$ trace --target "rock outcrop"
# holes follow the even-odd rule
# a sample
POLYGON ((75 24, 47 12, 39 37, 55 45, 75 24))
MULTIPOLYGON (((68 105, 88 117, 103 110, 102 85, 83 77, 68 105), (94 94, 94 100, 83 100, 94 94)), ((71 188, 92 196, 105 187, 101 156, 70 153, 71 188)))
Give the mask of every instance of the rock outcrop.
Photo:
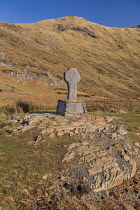
POLYGON ((91 189, 95 192, 106 190, 119 185, 125 180, 127 180, 135 175, 137 169, 138 163, 138 155, 133 147, 130 150, 130 145, 126 144, 123 139, 114 142, 114 140, 108 139, 104 142, 98 139, 92 139, 88 141, 87 140, 80 143, 74 143, 69 146, 68 151, 65 156, 63 160, 67 162, 77 157, 78 155, 78 165, 74 167, 69 167, 69 176, 68 183, 72 179, 74 183, 78 178, 82 181, 84 185, 91 189))
POLYGON ((12 124, 13 126, 12 130, 8 130, 10 135, 17 135, 30 129, 36 128, 39 129, 39 134, 33 139, 38 146, 42 140, 47 142, 47 138, 58 138, 58 142, 61 137, 65 135, 70 136, 70 138, 77 138, 77 140, 71 144, 67 145, 64 145, 66 152, 61 162, 65 165, 64 169, 61 174, 61 177, 63 177, 63 184, 72 185, 77 189, 80 183, 82 183, 81 188, 83 186, 90 190, 93 193, 102 191, 107 190, 119 185, 124 181, 134 176, 139 166, 140 155, 139 152, 139 144, 133 144, 129 143, 128 138, 130 134, 125 127, 123 122, 118 119, 114 117, 107 116, 103 117, 101 116, 87 115, 80 117, 68 118, 49 113, 42 114, 30 114, 26 116, 22 119, 18 119, 18 116, 12 118, 7 122, 12 124))

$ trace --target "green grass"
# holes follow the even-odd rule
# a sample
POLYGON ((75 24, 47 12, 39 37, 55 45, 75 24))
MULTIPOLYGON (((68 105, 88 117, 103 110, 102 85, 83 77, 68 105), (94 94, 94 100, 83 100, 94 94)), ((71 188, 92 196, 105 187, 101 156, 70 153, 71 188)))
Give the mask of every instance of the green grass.
MULTIPOLYGON (((27 192, 29 192, 41 183, 43 183, 43 178, 42 180, 43 175, 48 174, 52 174, 56 175, 62 169, 63 165, 62 160, 66 151, 65 145, 67 145, 76 140, 66 135, 61 138, 54 138, 52 139, 46 135, 44 138, 46 142, 40 142, 39 145, 35 143, 34 138, 39 132, 39 129, 36 128, 29 131, 25 131, 25 132, 20 134, 20 135, 8 137, 4 135, 4 131, 0 132, 0 184, 0 209, 12 209, 10 210, 17 209, 36 209, 36 205, 33 200, 38 196, 38 192, 34 194, 34 199, 31 194, 30 197, 27 192)), ((39 194, 43 196, 44 192, 43 189, 39 194)))
POLYGON ((0 116, 0 120, 7 119, 8 116, 4 113, 1 113, 0 116))
POLYGON ((51 160, 48 156, 43 156, 43 152, 41 150, 39 151, 35 149, 33 145, 28 146, 28 142, 23 142, 23 139, 1 137, 0 140, 1 147, 0 150, 0 157, 1 161, 0 162, 1 173, 0 178, 0 189, 1 187, 0 194, 0 199, 1 203, 5 199, 10 196, 11 198, 12 196, 15 201, 15 206, 20 206, 19 202, 24 198, 24 189, 28 189, 28 187, 38 183, 41 175, 48 172, 48 168, 50 168, 51 160))

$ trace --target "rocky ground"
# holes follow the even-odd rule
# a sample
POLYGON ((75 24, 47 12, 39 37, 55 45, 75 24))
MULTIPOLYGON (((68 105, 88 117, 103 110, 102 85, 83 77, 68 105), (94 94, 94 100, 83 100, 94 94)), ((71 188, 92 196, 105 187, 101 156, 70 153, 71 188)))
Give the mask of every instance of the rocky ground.
POLYGON ((57 156, 59 152, 61 157, 58 163, 61 166, 59 171, 44 174, 39 184, 31 188, 27 192, 27 201, 34 204, 36 209, 82 209, 92 210, 105 209, 117 209, 128 210, 139 209, 140 204, 139 201, 140 196, 139 192, 140 180, 140 173, 139 169, 140 157, 140 144, 137 142, 134 143, 130 141, 130 134, 121 120, 110 116, 95 116, 91 114, 80 117, 71 118, 59 116, 54 113, 38 113, 36 114, 31 114, 21 117, 14 115, 9 119, 4 122, 1 126, 1 133, 3 129, 3 133, 10 138, 23 134, 34 129, 37 131, 32 140, 37 151, 43 144, 47 144, 49 138, 52 142, 56 138, 56 142, 61 141, 62 138, 67 139, 74 139, 60 146, 52 155, 57 156))
MULTIPOLYGON (((140 171, 138 170, 134 177, 124 181, 123 182, 122 184, 110 190, 102 191, 103 192, 94 193, 92 192, 81 183, 77 186, 74 183, 70 185, 63 181, 63 177, 58 177, 58 180, 54 182, 57 185, 54 187, 50 186, 51 190, 47 190, 50 188, 46 188, 45 195, 45 196, 40 197, 37 202, 37 209, 62 209, 77 210, 75 209, 82 210, 84 209, 89 210, 123 210, 135 210, 135 209, 139 210, 140 208, 140 171), (61 208, 57 207, 59 202, 61 208)), ((42 186, 38 186, 39 189, 42 186)))

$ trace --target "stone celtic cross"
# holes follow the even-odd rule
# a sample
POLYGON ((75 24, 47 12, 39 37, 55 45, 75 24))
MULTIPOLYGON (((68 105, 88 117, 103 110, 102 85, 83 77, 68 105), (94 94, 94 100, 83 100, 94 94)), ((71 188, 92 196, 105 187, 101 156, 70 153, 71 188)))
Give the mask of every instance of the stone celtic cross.
POLYGON ((76 68, 69 68, 64 74, 64 78, 67 83, 68 87, 68 95, 67 99, 72 100, 77 100, 77 85, 80 80, 80 75, 76 68))

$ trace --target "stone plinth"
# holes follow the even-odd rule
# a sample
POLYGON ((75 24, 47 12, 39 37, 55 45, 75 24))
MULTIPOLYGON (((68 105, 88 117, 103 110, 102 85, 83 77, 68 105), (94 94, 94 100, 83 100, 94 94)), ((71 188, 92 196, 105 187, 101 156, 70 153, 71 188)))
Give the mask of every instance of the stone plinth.
POLYGON ((57 113, 63 116, 79 116, 87 112, 86 111, 86 110, 84 102, 80 101, 68 100, 58 100, 57 111, 57 113))

